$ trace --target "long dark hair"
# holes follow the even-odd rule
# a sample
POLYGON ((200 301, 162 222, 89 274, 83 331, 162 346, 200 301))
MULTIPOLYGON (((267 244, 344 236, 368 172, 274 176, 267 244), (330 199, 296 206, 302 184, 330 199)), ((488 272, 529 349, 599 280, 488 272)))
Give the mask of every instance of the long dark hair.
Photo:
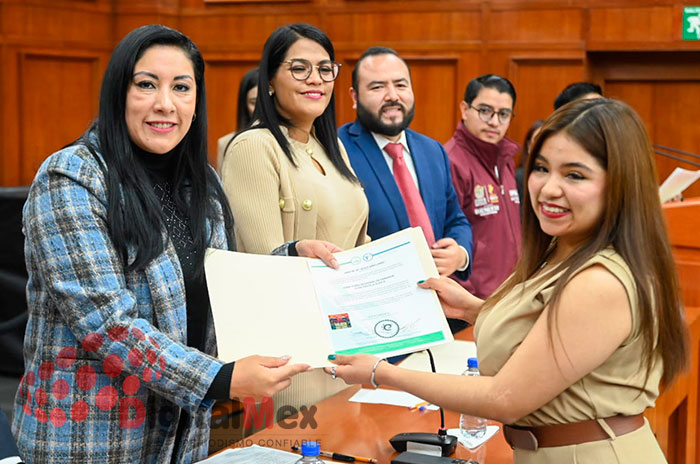
POLYGON ((248 110, 247 99, 247 95, 250 90, 258 86, 259 72, 258 67, 255 67, 244 74, 239 86, 237 105, 237 124, 236 131, 239 132, 250 126, 253 120, 251 115, 248 110))
MULTIPOLYGON (((319 29, 311 25, 303 23, 299 23, 279 27, 273 32, 265 43, 259 67, 258 92, 255 115, 259 122, 253 125, 252 128, 266 128, 271 132, 293 166, 297 166, 288 141, 280 129, 279 125, 293 126, 292 122, 283 116, 277 111, 273 97, 268 93, 270 82, 282 64, 290 47, 301 38, 309 39, 321 45, 329 55, 331 60, 335 59, 333 46, 327 35, 319 29)), ((335 98, 333 93, 325 110, 313 123, 316 137, 322 145, 332 163, 344 177, 356 183, 356 178, 341 156, 338 141, 335 108, 335 98)))
MULTIPOLYGON (((594 157, 607 172, 607 181, 604 213, 598 228, 588 241, 571 254, 552 271, 564 269, 553 290, 548 321, 550 337, 554 332, 558 301, 565 286, 578 269, 596 253, 610 246, 624 259, 632 273, 636 286, 641 335, 643 339, 643 363, 648 377, 657 352, 663 361, 662 384, 666 386, 685 368, 688 357, 687 327, 685 326, 678 281, 658 193, 657 176, 653 153, 647 132, 640 117, 624 102, 602 99, 572 102, 560 108, 545 122, 536 138, 525 165, 527 179, 532 171, 536 157, 546 140, 558 133, 565 133, 594 157)), ((523 213, 522 254, 514 272, 504 285, 485 302, 484 309, 488 309, 520 283, 532 278, 543 263, 551 247, 552 237, 543 232, 532 207, 525 207, 523 213)), ((529 191, 525 189, 524 204, 530 205, 529 191)))
MULTIPOLYGON (((101 88, 98 118, 78 142, 87 146, 102 165, 98 152, 104 161, 108 201, 107 211, 111 238, 127 270, 142 270, 165 249, 160 231, 164 230, 160 204, 153 190, 147 173, 135 156, 125 117, 127 91, 132 80, 135 64, 150 47, 157 45, 175 46, 181 49, 191 61, 194 69, 196 86, 195 118, 183 140, 175 147, 173 178, 173 189, 177 208, 189 218, 190 227, 197 252, 203 257, 210 239, 206 230, 206 218, 215 219, 218 215, 218 207, 222 209, 229 247, 234 247, 232 215, 219 181, 213 169, 207 163, 207 116, 203 58, 194 43, 179 31, 160 25, 146 25, 133 30, 121 40, 114 50, 107 66, 101 88), (135 258, 129 263, 127 246, 135 247, 135 258)), ((196 265, 199 273, 203 268, 203 260, 196 265)))

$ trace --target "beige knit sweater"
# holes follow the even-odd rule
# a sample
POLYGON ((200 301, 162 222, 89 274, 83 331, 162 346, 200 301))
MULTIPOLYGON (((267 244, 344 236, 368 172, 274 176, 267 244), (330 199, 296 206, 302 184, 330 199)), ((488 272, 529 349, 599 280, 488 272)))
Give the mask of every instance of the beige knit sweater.
MULTIPOLYGON (((237 251, 266 255, 283 242, 302 239, 318 239, 330 241, 345 250, 370 241, 367 235, 368 203, 359 182, 351 182, 342 176, 332 164, 323 147, 312 134, 306 144, 288 139, 298 167, 292 165, 268 129, 253 129, 238 135, 225 153, 221 169, 223 183, 234 217, 237 251), (314 160, 322 167, 324 174, 314 165, 314 160)), ((347 387, 341 379, 333 380, 320 369, 295 376, 291 387, 274 396, 275 409, 288 405, 298 408, 303 405, 309 406, 347 387)), ((342 156, 349 167, 346 151, 339 139, 342 156)), ((288 137, 287 129, 282 127, 283 133, 288 137)))
MULTIPOLYGON (((298 168, 292 165, 268 129, 253 129, 240 134, 229 146, 222 164, 222 177, 224 188, 233 212, 238 251, 261 254, 267 254, 282 243, 293 240, 310 239, 327 240, 347 250, 370 240, 366 233, 368 214, 368 204, 363 190, 358 182, 352 182, 343 177, 332 164, 323 147, 312 134, 306 144, 288 138, 298 168), (314 159, 326 173, 321 173, 315 164, 314 159)), ((345 150, 339 141, 343 158, 350 165, 345 150)), ((287 129, 282 127, 283 133, 287 136, 287 129)))

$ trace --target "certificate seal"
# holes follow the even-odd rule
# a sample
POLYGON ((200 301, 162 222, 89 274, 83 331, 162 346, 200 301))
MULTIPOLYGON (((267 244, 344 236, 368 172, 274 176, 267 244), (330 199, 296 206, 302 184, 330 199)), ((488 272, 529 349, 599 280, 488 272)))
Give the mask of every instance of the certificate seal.
POLYGON ((374 327, 374 330, 377 335, 383 338, 391 338, 395 337, 398 333, 400 328, 397 322, 387 319, 379 321, 374 327))

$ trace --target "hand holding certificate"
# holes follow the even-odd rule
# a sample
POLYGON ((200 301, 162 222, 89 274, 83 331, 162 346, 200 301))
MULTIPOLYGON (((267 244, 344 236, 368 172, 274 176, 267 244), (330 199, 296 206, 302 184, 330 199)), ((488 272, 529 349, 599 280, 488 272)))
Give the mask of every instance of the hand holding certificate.
POLYGON ((335 254, 340 267, 337 271, 327 267, 319 260, 246 254, 209 249, 205 266, 218 343, 220 359, 229 361, 253 354, 290 355, 293 362, 304 362, 316 367, 328 366, 328 353, 352 354, 369 353, 382 357, 412 352, 453 340, 436 294, 432 291, 417 288, 416 281, 438 276, 430 252, 420 229, 407 229, 362 246, 335 254))

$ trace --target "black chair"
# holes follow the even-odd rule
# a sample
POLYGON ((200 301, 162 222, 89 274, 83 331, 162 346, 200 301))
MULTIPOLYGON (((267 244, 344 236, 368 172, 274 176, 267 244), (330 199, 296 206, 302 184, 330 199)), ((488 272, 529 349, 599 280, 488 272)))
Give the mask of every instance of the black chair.
POLYGON ((26 290, 27 274, 24 258, 24 240, 22 232, 22 209, 28 195, 29 187, 0 187, 0 352, 4 358, 0 366, 0 409, 10 414, 19 379, 24 370, 23 355, 23 342, 27 320, 26 290))
POLYGON ((6 462, 19 462, 19 452, 15 441, 11 431, 8 419, 2 411, 0 411, 0 460, 9 460, 6 462), (11 459, 16 458, 18 459, 11 459))

